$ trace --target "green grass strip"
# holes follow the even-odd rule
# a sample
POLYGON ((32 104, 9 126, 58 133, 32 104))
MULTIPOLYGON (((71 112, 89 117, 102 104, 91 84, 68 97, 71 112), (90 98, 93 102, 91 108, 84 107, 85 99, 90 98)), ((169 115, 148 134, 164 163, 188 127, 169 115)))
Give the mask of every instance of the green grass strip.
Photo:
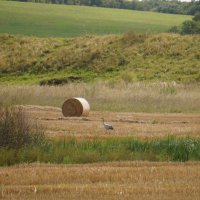
POLYGON ((117 161, 132 161, 136 160, 159 161, 179 161, 183 162, 191 160, 192 161, 200 161, 200 138, 183 137, 185 138, 177 138, 173 136, 163 138, 148 140, 144 140, 132 138, 114 138, 86 140, 79 141, 74 138, 64 138, 61 140, 48 140, 41 144, 40 145, 24 147, 20 149, 6 148, 0 148, 0 166, 7 166, 19 163, 30 163, 34 162, 51 163, 59 163, 68 164, 79 163, 77 164, 86 163, 104 162, 117 161))

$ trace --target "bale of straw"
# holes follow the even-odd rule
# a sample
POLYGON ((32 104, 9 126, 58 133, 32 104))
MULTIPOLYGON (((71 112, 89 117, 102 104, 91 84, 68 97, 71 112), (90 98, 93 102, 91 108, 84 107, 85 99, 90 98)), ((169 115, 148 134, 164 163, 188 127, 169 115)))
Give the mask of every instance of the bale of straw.
POLYGON ((74 117, 87 116, 89 115, 90 107, 90 106, 87 100, 83 98, 71 98, 67 100, 63 103, 62 108, 62 112, 65 117, 74 117))

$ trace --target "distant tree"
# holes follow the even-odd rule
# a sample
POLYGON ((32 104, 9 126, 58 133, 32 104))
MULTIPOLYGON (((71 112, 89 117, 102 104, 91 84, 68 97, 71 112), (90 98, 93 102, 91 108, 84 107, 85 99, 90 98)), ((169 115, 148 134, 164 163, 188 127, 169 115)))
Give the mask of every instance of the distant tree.
POLYGON ((92 0, 90 1, 92 6, 96 5, 94 6, 100 6, 101 4, 101 0, 92 0))
POLYGON ((191 34, 195 33, 195 26, 196 26, 194 21, 190 20, 187 20, 183 22, 182 27, 181 33, 184 34, 191 34))
POLYGON ((197 13, 193 18, 194 21, 200 21, 200 13, 197 13))
POLYGON ((192 20, 188 20, 184 22, 183 21, 181 32, 183 34, 200 34, 200 13, 199 13, 195 15, 192 20))

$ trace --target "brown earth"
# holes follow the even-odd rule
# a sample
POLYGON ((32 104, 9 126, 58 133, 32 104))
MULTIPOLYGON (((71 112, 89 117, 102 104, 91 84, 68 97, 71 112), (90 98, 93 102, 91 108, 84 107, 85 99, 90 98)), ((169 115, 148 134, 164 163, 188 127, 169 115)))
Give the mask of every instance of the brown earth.
POLYGON ((133 113, 111 112, 90 112, 89 117, 69 117, 67 118, 63 116, 60 108, 53 107, 31 106, 23 106, 28 113, 31 119, 35 120, 45 128, 46 134, 52 137, 57 136, 75 136, 79 138, 103 137, 114 136, 120 137, 127 136, 133 136, 142 138, 146 138, 166 136, 171 134, 179 136, 186 136, 186 135, 198 137, 200 136, 200 114, 177 114, 167 113, 163 114, 157 113, 152 114, 150 113, 133 113), (105 117, 105 121, 113 125, 114 131, 106 132, 103 126, 101 117, 105 117))

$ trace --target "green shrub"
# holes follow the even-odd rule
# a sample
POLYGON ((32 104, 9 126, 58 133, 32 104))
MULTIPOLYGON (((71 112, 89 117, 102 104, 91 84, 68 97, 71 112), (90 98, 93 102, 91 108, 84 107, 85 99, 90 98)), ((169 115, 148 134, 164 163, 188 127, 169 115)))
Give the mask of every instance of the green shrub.
POLYGON ((193 18, 192 20, 187 20, 184 22, 183 22, 181 30, 182 35, 183 34, 200 34, 200 13, 197 13, 193 18))
POLYGON ((184 34, 194 34, 195 32, 196 26, 196 22, 191 20, 188 20, 184 22, 183 21, 181 33, 184 34))
POLYGON ((0 147, 18 149, 24 146, 27 146, 33 144, 42 144, 44 141, 44 135, 37 125, 32 123, 31 122, 22 108, 18 107, 6 107, 0 106, 0 147))
POLYGON ((192 20, 196 21, 200 21, 200 13, 197 13, 193 18, 192 20))
POLYGON ((174 26, 170 28, 169 32, 175 33, 188 34, 200 34, 200 13, 198 13, 191 19, 193 20, 188 20, 184 21, 180 27, 178 26, 174 26))
POLYGON ((170 28, 169 31, 169 32, 174 33, 180 33, 181 30, 179 26, 174 26, 170 28))

